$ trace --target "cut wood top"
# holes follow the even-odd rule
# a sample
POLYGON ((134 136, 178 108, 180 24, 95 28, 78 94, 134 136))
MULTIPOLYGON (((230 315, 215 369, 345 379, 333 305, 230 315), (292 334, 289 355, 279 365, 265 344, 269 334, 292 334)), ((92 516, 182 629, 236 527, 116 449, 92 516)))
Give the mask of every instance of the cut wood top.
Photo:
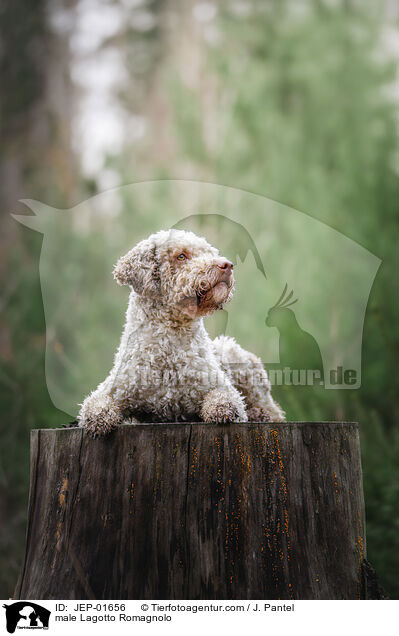
MULTIPOLYGON (((313 426, 311 427, 325 426, 352 427, 359 428, 358 422, 346 421, 325 421, 321 422, 311 421, 266 422, 239 422, 228 424, 212 424, 201 422, 191 422, 181 421, 179 422, 160 422, 124 424, 119 425, 111 435, 116 431, 128 432, 130 430, 136 430, 145 427, 172 427, 195 426, 202 426, 206 428, 213 428, 219 431, 221 430, 226 431, 240 426, 249 428, 262 426, 280 430, 295 427, 313 426)), ((71 427, 49 428, 45 428, 31 429, 35 431, 61 431, 65 432, 72 431, 79 431, 84 432, 84 429, 78 426, 71 427)), ((101 439, 108 439, 106 437, 101 439)))

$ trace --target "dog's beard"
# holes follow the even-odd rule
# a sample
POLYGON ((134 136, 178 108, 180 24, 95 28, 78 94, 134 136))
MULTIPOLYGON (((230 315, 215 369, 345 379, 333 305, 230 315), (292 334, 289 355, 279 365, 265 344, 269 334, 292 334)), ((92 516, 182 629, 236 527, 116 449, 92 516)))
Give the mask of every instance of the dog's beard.
POLYGON ((234 288, 234 280, 233 276, 220 275, 216 278, 214 275, 211 279, 207 278, 200 281, 191 292, 185 294, 179 304, 180 310, 187 316, 194 318, 200 316, 205 316, 210 314, 217 310, 222 309, 224 305, 231 299, 234 288))
POLYGON ((220 281, 217 283, 203 294, 197 295, 198 301, 198 305, 199 309, 203 311, 208 310, 215 310, 219 309, 228 301, 231 291, 231 286, 225 281, 220 281))

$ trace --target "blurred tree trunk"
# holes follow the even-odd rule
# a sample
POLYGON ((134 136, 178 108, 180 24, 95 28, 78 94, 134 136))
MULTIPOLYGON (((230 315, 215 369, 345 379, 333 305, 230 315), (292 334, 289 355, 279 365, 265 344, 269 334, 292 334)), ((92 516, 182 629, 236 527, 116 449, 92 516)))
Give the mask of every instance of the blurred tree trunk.
POLYGON ((69 72, 69 45, 68 38, 75 0, 63 3, 64 7, 56 7, 64 10, 65 29, 55 33, 50 26, 52 8, 49 0, 20 0, 17 4, 11 0, 3 0, 0 9, 0 83, 1 91, 0 114, 0 202, 2 231, 0 241, 3 260, 11 241, 15 239, 17 224, 9 219, 9 213, 15 211, 18 199, 25 197, 46 199, 50 203, 65 205, 76 193, 76 170, 71 148, 70 126, 73 108, 73 95, 69 72))
POLYGON ((209 36, 211 19, 205 15, 207 11, 212 11, 212 5, 199 9, 195 0, 166 0, 162 3, 155 3, 151 9, 154 22, 157 26, 152 32, 152 36, 141 42, 139 33, 134 30, 134 16, 132 22, 131 42, 141 43, 147 60, 147 71, 144 77, 137 74, 137 66, 134 53, 127 56, 127 67, 132 79, 126 93, 127 102, 134 105, 137 112, 145 118, 147 133, 141 147, 127 140, 126 150, 135 172, 140 171, 145 179, 154 169, 154 165, 167 172, 172 164, 180 178, 212 178, 211 158, 218 147, 218 116, 219 83, 207 64, 207 40, 209 36), (195 147, 201 158, 190 156, 179 145, 181 138, 177 133, 180 117, 196 117, 201 118, 201 132, 196 139, 195 147), (174 89, 186 91, 192 101, 195 114, 180 111, 180 100, 174 89))
MULTIPOLYGON (((0 4, 0 87, 1 93, 0 114, 0 277, 4 275, 10 252, 14 250, 22 234, 17 222, 9 215, 18 211, 19 200, 25 198, 36 198, 59 207, 66 207, 77 196, 77 170, 71 147, 71 123, 73 112, 73 94, 69 71, 70 54, 68 37, 73 23, 73 10, 76 0, 66 0, 63 6, 51 7, 50 0, 21 0, 17 4, 11 0, 6 0, 0 4), (64 27, 57 32, 51 29, 52 10, 64 9, 64 27)), ((4 285, 0 300, 0 307, 3 311, 17 284, 18 272, 13 268, 4 285)), ((2 318, 0 322, 0 357, 7 359, 11 357, 9 332, 2 318)), ((22 213, 27 211, 23 205, 22 213)))
POLYGON ((3 416, 0 429, 2 451, 0 461, 0 526, 6 531, 0 546, 0 596, 7 597, 11 591, 23 539, 24 525, 23 508, 27 491, 26 476, 20 468, 28 462, 27 431, 31 426, 31 418, 39 408, 48 408, 49 400, 45 387, 43 346, 45 329, 37 266, 42 236, 26 231, 11 217, 11 213, 27 213, 27 207, 18 203, 19 199, 34 198, 65 208, 77 195, 77 171, 71 147, 71 122, 73 111, 73 94, 69 72, 69 36, 73 23, 73 10, 77 0, 62 0, 55 2, 48 0, 3 0, 0 5, 0 276, 2 282, 0 289, 0 403, 3 416), (64 24, 55 22, 55 12, 61 12, 64 24))

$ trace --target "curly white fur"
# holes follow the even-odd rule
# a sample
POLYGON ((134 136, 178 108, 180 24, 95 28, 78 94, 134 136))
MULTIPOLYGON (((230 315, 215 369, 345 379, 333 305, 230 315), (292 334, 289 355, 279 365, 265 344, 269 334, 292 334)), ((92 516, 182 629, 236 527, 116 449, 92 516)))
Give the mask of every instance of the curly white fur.
POLYGON ((82 403, 78 421, 91 435, 105 435, 125 419, 147 421, 174 421, 185 420, 223 423, 237 421, 284 421, 284 413, 271 397, 269 381, 259 358, 241 348, 233 339, 222 336, 212 341, 206 331, 203 322, 203 317, 222 307, 232 297, 234 286, 233 265, 203 238, 190 232, 172 230, 159 232, 142 241, 119 260, 114 270, 114 276, 118 283, 130 285, 131 291, 123 334, 110 375, 82 403))

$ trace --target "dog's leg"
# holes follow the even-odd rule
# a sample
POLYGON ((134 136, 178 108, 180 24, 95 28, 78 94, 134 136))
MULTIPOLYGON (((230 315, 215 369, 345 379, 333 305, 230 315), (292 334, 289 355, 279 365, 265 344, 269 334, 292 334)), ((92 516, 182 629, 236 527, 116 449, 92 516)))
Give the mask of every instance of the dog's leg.
POLYGON ((285 414, 279 405, 272 397, 270 383, 260 358, 245 350, 230 337, 220 336, 213 341, 214 349, 219 363, 223 370, 228 376, 236 388, 246 398, 248 421, 273 421, 280 422, 285 420, 285 414))
POLYGON ((101 385, 85 399, 82 405, 78 418, 79 426, 85 428, 86 432, 94 437, 100 436, 104 436, 111 432, 123 420, 122 412, 110 394, 101 390, 101 385))

